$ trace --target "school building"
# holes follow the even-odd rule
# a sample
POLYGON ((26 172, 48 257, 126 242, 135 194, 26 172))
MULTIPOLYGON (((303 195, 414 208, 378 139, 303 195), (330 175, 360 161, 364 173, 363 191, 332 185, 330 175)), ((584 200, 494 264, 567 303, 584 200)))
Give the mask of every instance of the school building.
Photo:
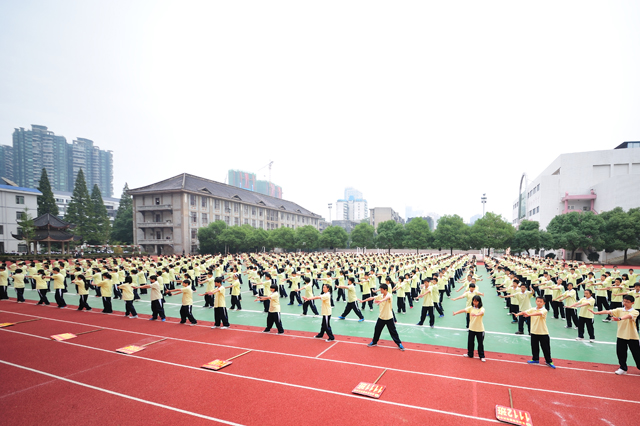
POLYGON ((245 225, 268 230, 284 227, 295 228, 310 225, 318 229, 321 217, 293 202, 184 173, 165 180, 128 191, 133 200, 134 230, 134 244, 141 245, 145 251, 158 254, 197 254, 199 244, 197 232, 200 227, 205 227, 212 221, 223 220, 228 226, 245 225))

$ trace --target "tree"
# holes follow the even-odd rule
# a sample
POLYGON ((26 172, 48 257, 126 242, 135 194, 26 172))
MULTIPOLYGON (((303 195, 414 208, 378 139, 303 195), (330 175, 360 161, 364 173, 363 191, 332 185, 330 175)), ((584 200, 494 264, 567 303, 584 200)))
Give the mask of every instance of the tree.
POLYGON ((320 237, 320 232, 314 227, 310 225, 306 225, 295 229, 295 236, 294 243, 296 248, 305 251, 312 251, 317 249, 320 237))
POLYGON ((552 235, 554 243, 554 249, 558 249, 562 248, 571 252, 570 259, 574 259, 575 250, 582 249, 586 252, 590 248, 597 250, 604 246, 602 233, 604 226, 604 221, 602 217, 591 212, 572 212, 566 214, 558 215, 553 218, 547 227, 547 231, 552 235))
POLYGON ((415 248, 417 254, 420 249, 426 249, 432 241, 432 233, 428 222, 420 217, 416 217, 404 226, 406 236, 404 242, 404 246, 410 248, 415 248))
POLYGON ((269 234, 269 243, 272 247, 276 248, 280 248, 284 250, 292 250, 295 246, 295 234, 293 229, 286 227, 281 227, 276 229, 271 230, 269 234))
POLYGON ((43 167, 40 179, 38 189, 42 194, 37 200, 37 217, 47 213, 56 216, 60 213, 54 197, 48 177, 47 172, 43 167))
POLYGON ((92 203, 86 184, 83 171, 80 169, 76 177, 76 181, 72 195, 65 217, 65 221, 75 225, 74 233, 80 237, 83 242, 87 242, 87 238, 91 231, 90 230, 91 217, 93 213, 91 210, 92 203))
POLYGON ((17 219, 16 221, 18 225, 18 235, 19 239, 24 241, 27 245, 27 254, 31 254, 31 243, 34 239, 36 230, 33 218, 29 213, 27 207, 21 215, 21 219, 17 219))
POLYGON ((523 220, 520 224, 519 229, 516 231, 511 244, 512 252, 516 252, 527 251, 531 249, 537 249, 541 248, 541 232, 539 229, 539 223, 536 221, 523 220))
POLYGON ((100 245, 105 244, 108 242, 111 231, 111 225, 107 210, 104 204, 99 187, 95 184, 92 190, 91 197, 91 204, 90 211, 91 215, 88 228, 90 232, 86 235, 86 239, 89 244, 95 244, 100 245))
POLYGON ((374 239, 375 231, 374 227, 367 222, 363 221, 357 225, 352 231, 350 236, 351 240, 351 245, 356 247, 369 248, 374 248, 374 239))
POLYGON ((217 220, 208 224, 208 226, 199 228, 198 231, 198 238, 200 246, 199 249, 200 253, 205 254, 212 254, 224 251, 224 245, 219 242, 218 238, 224 230, 229 226, 222 220, 217 220))
POLYGON ((218 244, 225 245, 228 251, 232 253, 240 252, 245 250, 247 246, 248 237, 248 233, 251 230, 247 230, 246 227, 250 227, 250 225, 244 225, 242 226, 236 226, 228 227, 222 231, 218 238, 218 244))
POLYGON ((452 255, 453 249, 466 249, 468 246, 468 239, 467 230, 468 228, 461 217, 457 215, 443 215, 438 221, 437 229, 434 232, 434 245, 439 248, 449 248, 452 255))
POLYGON ((601 216, 604 222, 604 228, 603 239, 605 251, 610 253, 616 250, 624 251, 624 262, 626 265, 628 249, 638 247, 638 243, 636 235, 634 231, 635 226, 633 216, 625 211, 620 207, 616 207, 615 209, 602 213, 601 216))
POLYGON ((337 226, 329 226, 322 232, 320 236, 319 243, 320 247, 332 249, 342 248, 346 247, 347 242, 349 237, 345 229, 341 227, 337 226))
POLYGON ((127 244, 133 244, 133 210, 132 199, 128 192, 129 188, 127 183, 125 183, 120 200, 119 206, 116 214, 111 233, 111 241, 127 244))
POLYGON ((377 247, 386 249, 390 252, 390 248, 402 248, 405 233, 404 232, 404 227, 393 220, 388 220, 378 224, 377 230, 376 243, 377 247))
POLYGON ((476 249, 486 248, 505 249, 510 246, 515 232, 514 227, 508 222, 503 219, 502 216, 491 212, 487 212, 484 217, 477 220, 469 230, 469 245, 476 249))
POLYGON ((252 250, 257 252, 261 251, 263 247, 267 250, 270 249, 269 238, 269 233, 265 230, 261 228, 252 228, 252 232, 248 233, 247 242, 247 246, 250 251, 252 250))

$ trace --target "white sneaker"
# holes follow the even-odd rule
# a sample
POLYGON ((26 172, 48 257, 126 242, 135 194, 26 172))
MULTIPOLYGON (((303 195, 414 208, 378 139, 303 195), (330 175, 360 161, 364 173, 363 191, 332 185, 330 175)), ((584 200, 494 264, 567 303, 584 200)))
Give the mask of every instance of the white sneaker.
POLYGON ((577 337, 575 340, 580 341, 585 339, 581 337, 577 337))
POLYGON ((595 339, 589 339, 589 342, 593 343, 594 341, 595 343, 595 339))
POLYGON ((130 318, 135 319, 139 318, 138 317, 136 314, 135 316, 131 316, 130 318))
POLYGON ((226 326, 223 326, 219 328, 223 329, 227 329, 230 327, 226 326))
POLYGON ((468 354, 464 353, 466 354, 462 354, 463 357, 465 357, 469 358, 468 354))
POLYGON ((214 325, 214 326, 211 327, 211 329, 215 329, 218 328, 218 327, 214 325))
POLYGON ((486 359, 484 358, 479 359, 483 362, 486 362, 486 359))
POLYGON ((619 368, 619 369, 615 371, 615 374, 620 375, 627 375, 627 371, 623 370, 619 368))

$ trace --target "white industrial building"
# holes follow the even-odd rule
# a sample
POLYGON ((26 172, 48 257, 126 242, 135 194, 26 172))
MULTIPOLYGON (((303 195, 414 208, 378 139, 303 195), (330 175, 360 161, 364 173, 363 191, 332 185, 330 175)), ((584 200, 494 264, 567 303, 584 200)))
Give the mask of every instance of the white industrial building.
MULTIPOLYGON (((514 200, 512 208, 512 222, 516 227, 524 219, 539 222, 541 229, 545 229, 555 216, 574 211, 591 211, 597 214, 620 207, 626 211, 631 208, 640 207, 640 142, 625 142, 614 149, 608 150, 562 154, 558 157, 538 176, 531 181, 523 174, 520 183, 519 197, 514 200)), ((609 260, 620 255, 620 253, 602 254, 600 260, 609 260)))

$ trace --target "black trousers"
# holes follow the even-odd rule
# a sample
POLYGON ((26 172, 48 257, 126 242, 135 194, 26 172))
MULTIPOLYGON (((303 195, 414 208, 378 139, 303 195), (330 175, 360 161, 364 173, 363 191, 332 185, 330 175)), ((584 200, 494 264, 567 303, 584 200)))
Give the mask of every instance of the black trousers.
POLYGON ((553 362, 550 351, 550 338, 548 334, 547 335, 531 334, 531 339, 532 361, 539 361, 539 352, 542 348, 543 355, 547 364, 549 364, 553 362))
POLYGON ((344 301, 346 301, 345 293, 344 289, 340 288, 338 288, 338 293, 336 301, 340 301, 341 299, 344 301))
POLYGON ((130 314, 133 316, 137 316, 137 312, 136 311, 133 302, 133 300, 126 300, 125 303, 125 316, 129 316, 130 314))
POLYGON ((111 297, 102 297, 103 305, 103 313, 111 313, 113 312, 112 309, 111 297))
MULTIPOLYGON (((598 311, 599 312, 603 310, 610 310, 610 307, 606 296, 596 296, 596 304, 598 311)), ((607 315, 606 319, 610 319, 610 315, 607 315)))
POLYGON ((434 326, 435 320, 434 311, 434 307, 432 306, 422 306, 421 315, 420 321, 419 321, 418 325, 423 325, 427 315, 429 316, 429 324, 430 326, 434 326))
POLYGON ((349 313, 350 313, 352 309, 360 319, 364 318, 362 313, 359 308, 357 302, 348 302, 346 307, 345 310, 341 316, 342 317, 346 318, 349 313))
POLYGON ((58 304, 58 307, 66 307, 67 304, 66 303, 64 300, 63 293, 63 289, 56 289, 55 291, 55 295, 54 295, 56 303, 58 304))
POLYGON ((406 308, 405 303, 404 296, 397 298, 397 308, 399 313, 404 312, 406 313, 406 308))
POLYGON ((19 302, 23 302, 25 301, 24 296, 24 288, 16 288, 17 301, 19 302))
POLYGON ((527 329, 530 333, 530 319, 529 317, 519 316, 518 319, 518 331, 523 333, 524 331, 524 326, 526 322, 527 328, 527 329))
POLYGON ((46 289, 38 289, 37 291, 40 298, 39 302, 36 304, 40 305, 44 303, 44 304, 49 305, 50 303, 47 298, 46 293, 49 291, 46 289))
POLYGON ((205 303, 204 307, 213 307, 214 303, 214 295, 208 295, 206 293, 204 297, 205 303))
POLYGON ((241 304, 239 296, 233 295, 231 297, 231 309, 237 308, 235 309, 241 310, 241 304))
POLYGON ((325 333, 326 333, 329 340, 334 340, 335 338, 333 334, 331 329, 330 322, 331 315, 323 315, 322 320, 321 330, 320 331, 316 337, 323 337, 325 333))
POLYGON ((475 344, 475 340, 479 341, 478 342, 478 358, 485 358, 483 340, 484 342, 484 332, 477 332, 469 330, 468 339, 468 352, 467 354, 470 359, 474 357, 475 344))
MULTIPOLYGON (((375 296, 373 292, 370 291, 367 295, 363 291, 362 298, 362 299, 366 299, 366 298, 375 296)), ((368 301, 369 309, 373 309, 373 301, 368 301)), ((363 302, 361 308, 361 309, 365 309, 367 302, 363 302)))
POLYGON ((618 338, 616 345, 617 356, 620 364, 620 369, 627 371, 627 349, 629 349, 636 364, 636 367, 640 369, 640 345, 639 340, 630 340, 618 338))
POLYGON ((275 323, 275 325, 279 334, 284 333, 284 330, 282 325, 280 316, 280 312, 269 312, 267 318, 267 323, 266 327, 264 331, 269 332, 275 323))
POLYGON ((578 326, 578 319, 576 309, 566 309, 566 314, 567 326, 570 327, 574 326, 578 326))
POLYGON ((86 295, 79 295, 79 305, 78 310, 82 310, 85 309, 88 310, 86 311, 91 310, 91 308, 88 304, 88 294, 86 295))
POLYGON ((229 327, 229 325, 227 311, 226 307, 215 307, 214 310, 214 317, 215 323, 214 325, 218 327, 222 325, 226 326, 224 327, 229 327))
POLYGON ((279 288, 280 297, 282 298, 286 298, 288 295, 287 293, 284 285, 280 284, 278 288, 279 288))
POLYGON ((186 323, 186 320, 189 319, 190 323, 194 324, 198 324, 195 318, 193 317, 192 312, 192 305, 182 305, 180 309, 180 313, 181 319, 180 323, 182 324, 186 323))
POLYGON ((553 314, 554 318, 558 319, 558 312, 564 320, 565 316, 564 307, 561 301, 552 301, 551 303, 553 310, 553 314))
POLYGON ((578 335, 580 338, 584 338, 584 332, 585 324, 591 340, 595 339, 594 328, 594 324, 593 326, 594 321, 593 318, 578 317, 578 335))
POLYGON ((409 304, 412 309, 413 307, 413 295, 411 294, 407 294, 405 295, 409 304))
POLYGON ((309 306, 314 314, 314 315, 318 315, 318 311, 315 305, 314 301, 310 300, 306 301, 304 301, 303 306, 303 314, 306 316, 309 306))
POLYGON ((9 299, 8 292, 8 286, 3 286, 0 286, 0 300, 7 300, 9 299))
POLYGON ((373 344, 377 344, 380 338, 381 333, 385 326, 387 327, 390 334, 393 340, 397 345, 401 345, 401 341, 397 332, 393 318, 391 319, 385 320, 378 318, 375 327, 374 332, 374 336, 372 342, 373 344))
POLYGON ((548 312, 549 311, 551 310, 550 306, 552 303, 553 296, 551 295, 544 295, 545 303, 545 308, 548 312))
POLYGON ((299 291, 290 291, 290 295, 289 293, 290 299, 290 304, 293 304, 296 299, 299 305, 303 303, 299 291))
POLYGON ((157 319, 159 315, 161 319, 165 319, 165 315, 164 310, 163 303, 162 299, 158 299, 156 300, 152 300, 151 302, 152 316, 153 319, 157 319))

